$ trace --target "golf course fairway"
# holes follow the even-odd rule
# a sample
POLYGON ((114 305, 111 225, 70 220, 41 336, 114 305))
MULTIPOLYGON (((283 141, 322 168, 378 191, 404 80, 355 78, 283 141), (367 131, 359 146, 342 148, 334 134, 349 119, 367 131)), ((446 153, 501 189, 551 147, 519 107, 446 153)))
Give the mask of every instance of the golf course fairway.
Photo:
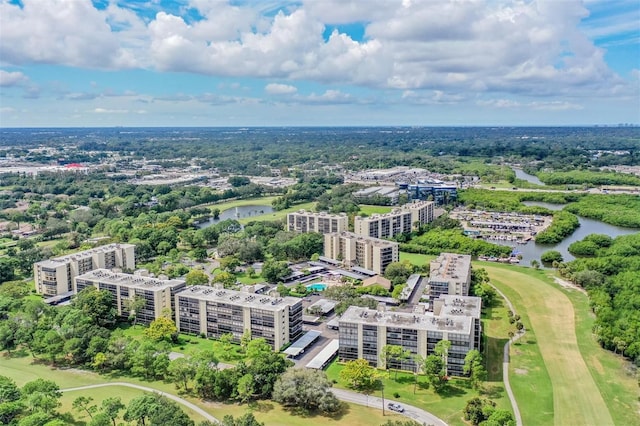
POLYGON ((600 426, 615 425, 609 409, 581 354, 577 339, 574 307, 570 299, 558 288, 536 277, 537 271, 527 271, 522 268, 495 266, 484 263, 480 266, 487 270, 492 283, 509 297, 516 307, 527 329, 531 330, 522 340, 533 340, 539 350, 543 363, 530 370, 538 370, 536 377, 527 377, 528 369, 521 369, 513 375, 514 365, 518 365, 518 344, 511 347, 511 380, 515 383, 514 392, 522 413, 524 424, 552 424, 560 426, 571 425, 596 425, 600 426), (526 383, 529 378, 533 381, 525 395, 518 391, 523 389, 522 382, 526 383), (552 392, 552 409, 547 405, 552 392), (521 382, 521 386, 517 386, 517 382, 521 382))

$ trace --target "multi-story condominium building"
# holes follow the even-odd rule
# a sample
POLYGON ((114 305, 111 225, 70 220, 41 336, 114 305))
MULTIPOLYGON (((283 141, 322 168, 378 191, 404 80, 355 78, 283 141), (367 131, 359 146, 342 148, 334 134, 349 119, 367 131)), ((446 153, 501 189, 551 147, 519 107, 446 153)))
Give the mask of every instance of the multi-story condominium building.
POLYGON ((471 256, 449 253, 442 253, 439 257, 430 263, 430 274, 427 285, 426 291, 431 301, 435 300, 441 295, 457 295, 466 296, 469 294, 469 290, 471 279, 471 256))
MULTIPOLYGON (((447 374, 463 375, 464 358, 471 349, 480 349, 480 299, 473 297, 450 299, 448 295, 440 304, 438 312, 425 312, 424 306, 420 305, 412 312, 388 312, 381 303, 378 310, 353 306, 349 307, 339 320, 339 355, 341 362, 362 358, 367 360, 372 366, 385 367, 385 362, 380 356, 383 347, 387 345, 396 345, 410 351, 412 355, 419 355, 423 357, 433 354, 437 343, 443 339, 451 342, 447 360, 447 374)), ((399 361, 391 360, 389 367, 413 371, 417 368, 414 357, 399 361)))
POLYGON ((383 274, 387 266, 391 263, 399 261, 399 244, 394 242, 364 236, 349 232, 324 234, 324 256, 337 261, 342 261, 344 265, 349 267, 356 266, 363 268, 378 274, 383 274))
POLYGON ((163 280, 135 274, 115 273, 105 269, 97 269, 75 277, 75 291, 78 292, 87 287, 94 287, 99 290, 106 290, 111 292, 118 315, 125 318, 129 316, 131 309, 130 303, 136 296, 145 300, 145 305, 136 312, 136 319, 139 323, 146 324, 170 312, 172 316, 175 311, 174 302, 174 295, 186 287, 185 281, 177 279, 163 280))
POLYGON ((323 234, 334 232, 342 232, 348 230, 348 217, 345 213, 337 214, 329 214, 325 212, 308 212, 304 210, 300 211, 287 214, 287 227, 288 231, 303 232, 317 232, 323 234))
POLYGON ((73 291, 73 278, 77 276, 98 268, 110 269, 114 268, 135 269, 135 244, 110 244, 91 249, 34 263, 34 275, 36 291, 45 296, 53 296, 71 291, 73 291))
POLYGON ((406 204, 399 208, 393 209, 391 212, 383 214, 374 214, 368 217, 355 216, 354 221, 354 232, 360 235, 377 238, 390 238, 402 233, 410 233, 415 226, 432 222, 434 217, 434 203, 430 201, 419 201, 406 204))
POLYGON ((176 324, 180 332, 205 335, 209 337, 217 338, 230 332, 238 343, 244 332, 249 330, 252 338, 264 338, 276 351, 287 343, 292 342, 299 338, 302 333, 302 303, 300 299, 289 297, 279 298, 247 292, 198 286, 193 286, 175 295, 176 315, 176 324))

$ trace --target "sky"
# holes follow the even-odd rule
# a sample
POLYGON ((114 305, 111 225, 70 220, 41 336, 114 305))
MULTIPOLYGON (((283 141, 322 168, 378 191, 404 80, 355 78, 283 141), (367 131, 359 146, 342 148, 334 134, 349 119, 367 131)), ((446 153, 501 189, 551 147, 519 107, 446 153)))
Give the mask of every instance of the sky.
POLYGON ((125 0, 0 0, 0 127, 189 126, 511 126, 640 124, 640 0, 125 0))

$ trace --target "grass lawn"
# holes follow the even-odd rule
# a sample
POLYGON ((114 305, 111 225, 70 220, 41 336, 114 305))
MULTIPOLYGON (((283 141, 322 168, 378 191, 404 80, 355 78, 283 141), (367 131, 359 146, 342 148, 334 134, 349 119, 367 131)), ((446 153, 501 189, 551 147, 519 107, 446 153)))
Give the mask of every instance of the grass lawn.
POLYGON ((528 332, 511 350, 511 381, 525 424, 586 425, 614 425, 610 410, 593 378, 580 350, 576 333, 576 318, 573 304, 566 294, 550 282, 547 272, 507 265, 483 264, 493 282, 513 302, 528 332))
POLYGON ((398 414, 386 412, 384 418, 381 409, 375 409, 353 404, 347 404, 347 409, 341 415, 334 417, 328 417, 316 414, 305 415, 301 414, 294 414, 287 410, 279 404, 272 401, 260 401, 248 405, 212 403, 205 403, 213 409, 211 411, 221 418, 225 415, 240 416, 248 412, 252 412, 258 421, 265 423, 265 425, 308 426, 338 425, 361 426, 379 425, 388 420, 402 420, 407 419, 398 414))
MULTIPOLYGON (((179 395, 221 419, 225 415, 230 414, 237 417, 251 410, 258 420, 268 425, 297 426, 322 426, 326 424, 358 426, 365 426, 381 424, 388 419, 403 419, 400 415, 387 413, 383 418, 381 410, 350 404, 344 413, 340 416, 332 418, 318 415, 305 416, 292 414, 280 405, 269 401, 262 401, 249 405, 227 404, 203 401, 189 396, 179 395)), ((118 381, 138 384, 173 394, 178 394, 173 384, 158 381, 148 382, 129 377, 101 375, 92 372, 73 369, 59 369, 32 362, 31 356, 17 357, 9 357, 4 353, 0 353, 0 374, 10 377, 20 386, 39 377, 55 381, 62 389, 118 381)), ((125 404, 132 399, 144 393, 143 391, 121 386, 106 387, 65 393, 61 399, 62 406, 59 412, 72 411, 78 425, 87 420, 79 413, 73 412, 72 401, 79 396, 92 397, 98 406, 105 397, 120 396, 125 404)), ((196 423, 205 419, 185 407, 181 406, 196 423)))
MULTIPOLYGON (((9 357, 2 353, 0 364, 0 374, 7 376, 14 380, 18 386, 22 386, 27 382, 42 378, 55 381, 62 389, 116 381, 128 382, 138 384, 163 391, 169 393, 178 394, 173 384, 158 381, 147 382, 128 377, 118 377, 102 376, 92 372, 74 369, 54 368, 44 364, 34 363, 30 356, 18 357, 9 357)), ((61 412, 72 411, 71 405, 74 399, 80 396, 93 397, 95 402, 99 404, 104 398, 112 396, 120 396, 126 404, 131 399, 145 392, 125 387, 105 387, 99 388, 65 393, 61 400, 62 404, 61 412)), ((198 414, 181 405, 183 409, 195 422, 206 420, 198 414)), ((191 402, 206 408, 196 398, 184 397, 191 402)), ((82 415, 74 412, 74 415, 78 421, 82 415)), ((212 411, 213 416, 218 414, 212 411)))
POLYGON ((390 212, 393 208, 392 206, 388 206, 368 205, 360 205, 360 212, 367 215, 378 214, 382 214, 390 212))
POLYGON ((408 260, 411 264, 419 266, 424 266, 422 265, 428 264, 438 256, 433 255, 429 255, 413 253, 403 252, 401 251, 399 254, 400 261, 408 260))
MULTIPOLYGON (((385 398, 390 398, 419 407, 437 416, 452 426, 468 425, 463 418, 463 410, 468 400, 476 396, 490 399, 496 402, 498 408, 511 410, 510 404, 501 381, 485 383, 485 392, 481 394, 471 388, 468 381, 464 379, 453 378, 447 387, 441 394, 437 394, 431 389, 426 387, 424 376, 420 375, 418 379, 418 384, 414 393, 415 376, 411 373, 399 372, 396 380, 396 371, 389 372, 389 376, 383 379, 384 385, 385 398), (400 397, 394 397, 395 392, 400 397)), ((347 388, 340 378, 340 372, 344 365, 335 361, 327 368, 327 374, 330 379, 338 382, 334 386, 341 388, 347 388)), ((381 391, 375 391, 375 396, 381 397, 381 391)))

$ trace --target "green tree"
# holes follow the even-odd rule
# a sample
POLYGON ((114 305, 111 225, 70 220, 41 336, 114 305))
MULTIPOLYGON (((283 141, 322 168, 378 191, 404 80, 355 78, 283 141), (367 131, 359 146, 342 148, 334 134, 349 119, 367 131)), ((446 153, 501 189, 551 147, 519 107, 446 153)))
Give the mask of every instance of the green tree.
POLYGON ((401 262, 393 262, 389 264, 386 268, 384 272, 384 276, 391 281, 393 286, 404 284, 412 273, 413 271, 413 267, 411 263, 405 260, 401 262))
POLYGON ((449 350, 451 346, 451 342, 448 340, 440 340, 436 345, 434 351, 435 355, 441 356, 443 364, 443 375, 448 377, 448 371, 447 367, 449 350))
POLYGON ((136 294, 131 298, 125 299, 124 303, 125 307, 129 312, 128 318, 133 321, 133 325, 135 326, 138 318, 138 314, 143 310, 146 305, 146 299, 141 296, 136 294))
POLYGON ((255 390, 254 387, 254 378, 252 374, 247 373, 238 380, 237 387, 238 400, 243 403, 245 403, 250 400, 253 396, 255 390))
POLYGON ((77 294, 72 301, 72 306, 76 309, 80 310, 96 324, 102 327, 108 327, 115 324, 117 312, 114 303, 112 293, 106 290, 98 290, 94 287, 86 287, 77 294))
POLYGON ((402 361, 410 358, 410 351, 402 348, 404 347, 397 345, 384 345, 380 353, 380 358, 383 362, 387 371, 388 371, 392 363, 393 363, 396 370, 396 380, 397 378, 397 372, 401 367, 401 363, 402 361))
POLYGON ((262 338, 257 338, 249 341, 246 346, 246 354, 248 359, 254 360, 268 353, 272 352, 272 347, 267 343, 266 339, 262 338))
POLYGON ((148 328, 144 330, 144 335, 149 338, 156 341, 167 341, 174 340, 177 335, 178 331, 174 321, 167 317, 160 317, 151 322, 148 328))
POLYGON ((370 392, 378 386, 379 375, 374 368, 370 366, 368 361, 364 359, 357 359, 352 361, 347 361, 343 369, 340 373, 340 378, 346 382, 348 387, 359 391, 370 392))
POLYGON ((428 384, 432 385, 437 393, 441 390, 446 380, 445 376, 443 374, 444 368, 444 364, 441 356, 432 354, 427 356, 423 361, 421 368, 426 377, 428 384))
POLYGON ((221 354, 221 358, 225 360, 231 359, 232 344, 233 342, 234 337, 232 333, 223 333, 219 338, 219 340, 222 346, 223 350, 221 354))
POLYGON ((474 389, 480 389, 483 381, 486 380, 487 373, 484 367, 482 357, 478 350, 471 350, 466 354, 463 369, 464 374, 469 374, 471 383, 474 389))
POLYGON ((337 399, 330 389, 332 385, 323 371, 316 370, 291 368, 286 371, 278 380, 275 384, 272 399, 290 408, 300 408, 307 412, 311 412, 318 410, 327 414, 332 414, 338 412, 341 408, 341 404, 337 399))
POLYGON ((544 252, 541 256, 541 261, 544 263, 550 264, 554 262, 558 262, 559 263, 563 261, 563 257, 561 253, 559 251, 553 250, 549 250, 544 252))
POLYGON ((196 373, 196 364, 191 359, 184 357, 179 357, 170 362, 168 369, 168 377, 175 382, 178 389, 181 387, 187 392, 188 392, 189 381, 195 377, 196 373))
POLYGON ((203 271, 199 269, 193 269, 186 274, 185 279, 186 284, 190 286, 195 285, 209 285, 209 278, 207 274, 203 271))
POLYGON ((92 404, 94 398, 85 396, 80 396, 75 398, 71 406, 77 411, 86 413, 90 419, 93 419, 93 415, 97 410, 97 405, 92 404))
POLYGON ((121 410, 125 409, 125 406, 122 402, 120 397, 110 397, 103 400, 101 404, 101 413, 107 416, 111 421, 114 426, 116 426, 116 421, 118 417, 121 410))
POLYGON ((263 264, 262 273, 262 277, 266 279, 268 282, 275 283, 281 280, 285 277, 289 275, 291 271, 286 261, 278 261, 268 260, 263 264))
MULTIPOLYGON (((252 413, 249 412, 235 419, 232 415, 225 415, 222 420, 222 426, 265 426, 265 424, 257 421, 252 413)), ((198 426, 214 426, 213 424, 209 424, 202 423, 198 426)))
POLYGON ((38 412, 45 413, 50 416, 55 415, 56 411, 55 411, 61 404, 59 401, 62 395, 57 384, 52 381, 40 378, 25 384, 21 390, 22 396, 22 400, 30 413, 34 413, 38 412))

